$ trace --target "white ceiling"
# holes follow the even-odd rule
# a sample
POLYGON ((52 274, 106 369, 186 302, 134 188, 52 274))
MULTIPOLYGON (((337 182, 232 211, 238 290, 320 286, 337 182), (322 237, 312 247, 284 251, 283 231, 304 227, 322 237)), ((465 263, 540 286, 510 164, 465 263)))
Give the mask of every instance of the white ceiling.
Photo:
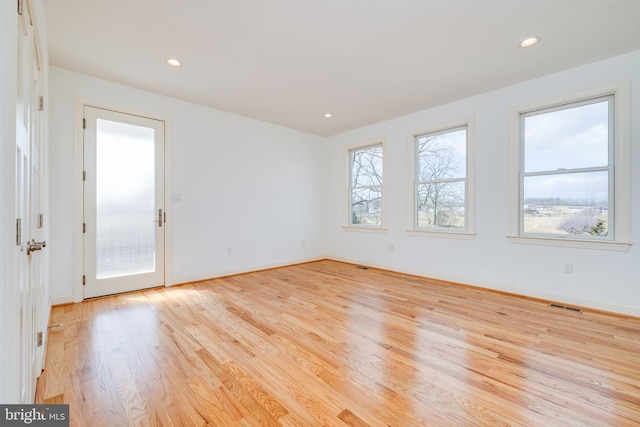
POLYGON ((417 111, 593 61, 640 49, 640 0, 217 0, 44 0, 50 64, 97 77, 319 135, 327 136, 417 111), (519 41, 532 34, 541 37, 540 43, 528 49, 518 48, 519 41), (164 62, 173 56, 185 64, 175 69, 164 62), (329 120, 322 117, 327 111, 335 116, 329 120))

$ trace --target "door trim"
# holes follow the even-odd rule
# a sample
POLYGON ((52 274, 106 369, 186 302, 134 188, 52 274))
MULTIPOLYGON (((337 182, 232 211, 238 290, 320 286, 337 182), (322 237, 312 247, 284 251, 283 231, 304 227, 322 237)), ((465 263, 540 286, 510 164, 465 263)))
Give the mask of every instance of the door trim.
POLYGON ((83 182, 82 178, 84 163, 83 142, 84 138, 83 125, 84 106, 93 107, 135 115, 165 122, 165 131, 164 160, 165 164, 164 179, 164 202, 167 219, 165 231, 164 248, 165 257, 164 280, 165 286, 171 286, 172 268, 172 251, 173 219, 171 178, 172 174, 171 162, 172 142, 172 122, 170 118, 152 114, 147 112, 90 100, 78 96, 74 98, 74 160, 73 173, 74 185, 73 220, 73 303, 83 302, 84 294, 82 279, 84 260, 82 224, 83 224, 83 182))

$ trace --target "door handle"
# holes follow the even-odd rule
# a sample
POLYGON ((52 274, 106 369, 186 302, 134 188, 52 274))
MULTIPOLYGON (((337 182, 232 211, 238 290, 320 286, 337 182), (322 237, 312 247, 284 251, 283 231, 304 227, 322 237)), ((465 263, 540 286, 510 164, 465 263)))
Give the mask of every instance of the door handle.
POLYGON ((35 242, 35 239, 32 239, 32 241, 26 243, 27 247, 27 255, 30 255, 32 252, 42 250, 42 248, 46 247, 46 241, 40 242, 35 242))

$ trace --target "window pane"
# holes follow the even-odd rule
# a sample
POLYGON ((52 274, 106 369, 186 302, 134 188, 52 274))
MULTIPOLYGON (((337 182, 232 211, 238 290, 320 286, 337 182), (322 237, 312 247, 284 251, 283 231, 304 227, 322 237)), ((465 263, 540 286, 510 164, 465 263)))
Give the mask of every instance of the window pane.
POLYGON ((155 152, 154 129, 106 120, 97 119, 96 206, 96 266, 98 279, 155 271, 155 191, 155 152))
POLYGON ((429 229, 448 228, 463 229, 465 226, 465 183, 461 181, 459 182, 449 182, 443 183, 421 184, 417 185, 417 203, 418 207, 417 218, 417 227, 423 229, 429 229))
POLYGON ((418 160, 417 181, 428 181, 449 179, 456 178, 464 178, 466 175, 466 129, 460 129, 444 133, 421 136, 416 139, 416 145, 418 160))
POLYGON ((608 236, 608 207, 609 203, 608 186, 608 171, 597 172, 561 174, 557 175, 524 177, 523 232, 529 233, 553 235, 592 236, 608 236))
POLYGON ((608 166, 609 138, 608 120, 609 116, 609 101, 603 101, 595 103, 539 114, 524 117, 524 158, 525 172, 547 171, 604 166, 608 166))
POLYGON ((351 192, 351 224, 366 225, 381 225, 382 221, 382 192, 380 187, 371 188, 353 189, 351 192))
POLYGON ((351 152, 351 187, 374 186, 382 185, 382 146, 376 146, 360 150, 355 150, 351 152))

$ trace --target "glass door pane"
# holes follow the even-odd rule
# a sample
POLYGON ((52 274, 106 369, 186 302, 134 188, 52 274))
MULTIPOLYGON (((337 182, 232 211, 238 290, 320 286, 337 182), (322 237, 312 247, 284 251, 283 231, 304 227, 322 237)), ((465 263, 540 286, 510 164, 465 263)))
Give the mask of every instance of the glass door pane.
POLYGON ((157 216, 155 198, 156 173, 155 168, 155 130, 151 128, 102 119, 96 121, 96 278, 100 279, 153 272, 156 268, 156 238, 157 216))

